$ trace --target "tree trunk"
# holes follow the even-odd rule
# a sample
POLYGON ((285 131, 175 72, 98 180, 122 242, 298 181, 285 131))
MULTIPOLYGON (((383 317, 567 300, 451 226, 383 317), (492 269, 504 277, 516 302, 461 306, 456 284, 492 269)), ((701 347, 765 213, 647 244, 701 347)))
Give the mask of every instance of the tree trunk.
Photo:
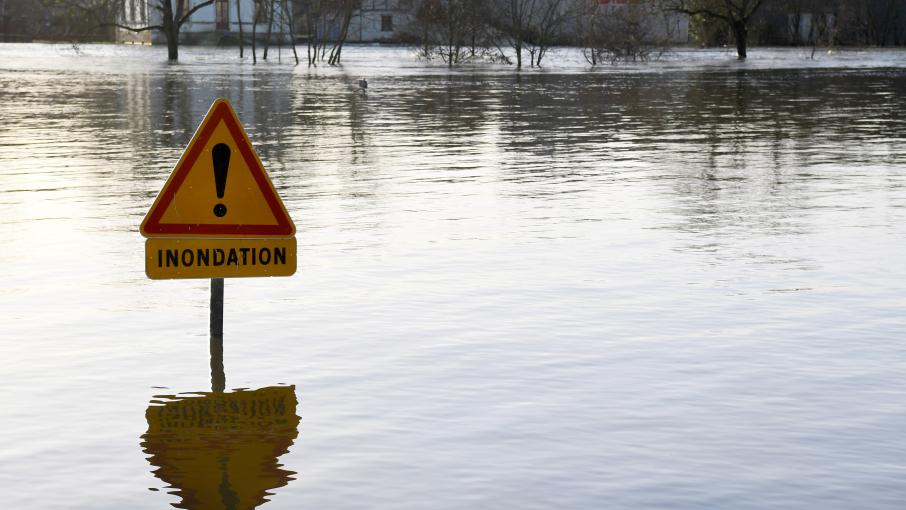
POLYGON ((241 2, 237 0, 236 3, 236 11, 238 28, 239 36, 239 40, 240 58, 244 58, 244 50, 243 31, 241 14, 241 10, 240 8, 241 2))
POLYGON ((179 32, 178 27, 175 29, 171 29, 167 35, 168 61, 178 61, 179 32))
POLYGON ((252 3, 253 9, 252 27, 251 48, 253 60, 253 64, 257 64, 256 37, 257 39, 258 10, 255 2, 252 3))
POLYGON ((289 35, 293 54, 296 66, 299 64, 299 60, 297 52, 296 45, 294 27, 295 20, 293 12, 292 13, 293 6, 289 4, 286 0, 283 0, 283 6, 284 12, 287 18, 288 25, 289 29, 289 35))
POLYGON ((736 43, 738 59, 743 60, 747 58, 747 27, 745 21, 738 20, 733 22, 733 31, 736 43))
POLYGON ((178 61, 179 26, 175 19, 173 11, 172 4, 170 0, 161 1, 162 11, 162 22, 163 32, 167 40, 168 56, 169 61, 178 61))
POLYGON ((346 10, 340 32, 338 38, 331 51, 328 61, 328 65, 338 65, 340 62, 341 54, 343 46, 348 35, 348 31, 353 13, 353 8, 350 6, 346 6, 346 10))
POLYGON ((262 59, 267 61, 268 52, 271 41, 273 28, 275 5, 275 0, 271 0, 269 5, 268 28, 262 59))
POLYGON ((521 69, 522 65, 522 46, 521 41, 516 41, 518 42, 514 45, 515 53, 516 51, 517 65, 517 69, 521 69))

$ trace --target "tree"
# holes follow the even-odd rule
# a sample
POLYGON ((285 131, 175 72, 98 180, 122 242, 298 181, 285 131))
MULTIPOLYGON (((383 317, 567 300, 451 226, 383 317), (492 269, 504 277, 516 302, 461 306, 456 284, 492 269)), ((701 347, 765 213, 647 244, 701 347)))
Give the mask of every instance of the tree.
POLYGON ((308 0, 303 5, 308 34, 308 66, 316 65, 318 60, 327 60, 329 65, 339 65, 344 44, 348 35, 351 20, 355 12, 361 8, 362 0, 308 0), (333 43, 329 56, 327 52, 327 44, 333 38, 333 43))
POLYGON ((544 0, 538 3, 537 10, 530 19, 529 29, 529 36, 526 41, 528 50, 530 54, 530 65, 540 67, 543 58, 552 42, 560 35, 560 31, 569 16, 565 0, 544 0))
POLYGON ((840 21, 840 30, 845 41, 851 44, 878 46, 886 46, 892 44, 903 44, 902 38, 906 33, 903 28, 904 16, 906 16, 906 0, 838 0, 839 4, 837 17, 840 21))
POLYGON ((113 41, 115 36, 113 23, 123 8, 123 0, 49 0, 29 1, 22 0, 15 2, 28 9, 19 12, 24 15, 23 21, 32 21, 19 29, 32 35, 46 39, 89 40, 98 40, 113 41))
POLYGON ((237 23, 239 35, 239 51, 240 59, 244 58, 244 49, 243 30, 241 14, 241 2, 236 1, 236 9, 237 23))
POLYGON ((269 0, 267 11, 268 12, 267 23, 267 35, 265 40, 265 44, 262 56, 262 60, 266 61, 268 56, 268 52, 272 38, 272 34, 274 25, 275 11, 276 11, 275 6, 276 0, 269 0))
POLYGON ((418 42, 418 52, 420 57, 427 59, 439 58, 450 67, 485 55, 490 44, 486 37, 487 33, 483 20, 487 14, 486 3, 481 0, 422 0, 415 8, 413 22, 410 26, 410 36, 418 42))
POLYGON ((183 25, 199 10, 213 4, 215 0, 204 0, 191 5, 191 0, 176 0, 175 8, 172 0, 152 0, 150 7, 158 12, 160 23, 141 26, 130 26, 121 22, 121 16, 124 11, 125 5, 124 0, 68 0, 68 4, 94 17, 98 22, 97 28, 114 27, 136 33, 154 30, 162 32, 167 40, 168 57, 169 61, 178 61, 179 33, 183 25))
POLYGON ((672 0, 667 9, 696 17, 703 17, 721 21, 725 23, 731 31, 735 40, 738 58, 742 60, 747 58, 747 44, 749 23, 754 15, 766 0, 672 0))
POLYGON ((646 61, 663 53, 669 43, 671 36, 671 21, 667 18, 673 14, 663 11, 652 3, 638 3, 601 5, 595 0, 585 0, 586 4, 579 27, 585 59, 594 66, 604 59, 613 63, 620 61, 646 61))
POLYGON ((491 26, 514 51, 517 69, 522 69, 523 49, 530 53, 530 66, 539 66, 549 46, 561 36, 560 31, 572 11, 565 0, 494 0, 494 15, 489 17, 491 26))
POLYGON ((509 40, 509 44, 513 49, 515 54, 517 69, 522 69, 522 52, 527 34, 529 22, 535 11, 537 3, 541 0, 499 0, 498 15, 495 19, 495 27, 509 40))
POLYGON ((341 20, 339 32, 330 53, 328 60, 328 65, 338 65, 340 62, 343 46, 347 38, 352 17, 355 12, 361 8, 362 0, 337 0, 336 6, 337 16, 341 20))
POLYGON ((283 0, 282 3, 283 8, 282 11, 282 18, 288 27, 291 46, 294 58, 295 64, 298 65, 299 61, 296 45, 295 30, 295 17, 293 7, 287 0, 283 0))

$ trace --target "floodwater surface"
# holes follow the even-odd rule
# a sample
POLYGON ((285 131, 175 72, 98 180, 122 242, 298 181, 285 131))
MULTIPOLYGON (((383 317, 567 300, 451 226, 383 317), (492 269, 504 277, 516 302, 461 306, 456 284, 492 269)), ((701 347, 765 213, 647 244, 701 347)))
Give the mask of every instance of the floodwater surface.
POLYGON ((723 51, 683 51, 655 63, 588 68, 577 52, 556 51, 542 71, 483 64, 452 70, 418 61, 405 48, 349 47, 342 68, 292 66, 284 47, 279 61, 252 65, 228 49, 182 48, 182 63, 168 65, 162 48, 0 44, 0 357, 0 485, 5 509, 254 508, 379 509, 625 509, 670 508, 899 509, 906 500, 906 59, 903 52, 847 51, 810 58, 810 50, 753 49, 747 63, 723 51), (230 99, 298 228, 299 271, 291 278, 227 279, 222 357, 208 340, 208 280, 147 280, 139 224, 211 103, 217 96, 230 99))

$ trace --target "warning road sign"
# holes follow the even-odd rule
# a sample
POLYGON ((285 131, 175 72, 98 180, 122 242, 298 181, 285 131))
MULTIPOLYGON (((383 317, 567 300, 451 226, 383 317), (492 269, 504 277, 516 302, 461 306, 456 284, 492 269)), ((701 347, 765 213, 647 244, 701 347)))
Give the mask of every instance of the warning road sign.
POLYGON ((218 98, 209 110, 141 225, 141 232, 145 237, 216 238, 246 238, 250 237, 287 238, 295 236, 295 227, 243 129, 238 118, 227 100, 218 98))

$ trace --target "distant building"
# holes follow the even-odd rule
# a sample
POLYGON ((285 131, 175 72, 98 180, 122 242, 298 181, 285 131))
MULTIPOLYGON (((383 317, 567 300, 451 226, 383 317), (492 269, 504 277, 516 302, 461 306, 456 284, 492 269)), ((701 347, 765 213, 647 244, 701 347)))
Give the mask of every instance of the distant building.
MULTIPOLYGON (((239 18, 236 7, 238 1, 242 24, 243 37, 248 40, 253 32, 252 21, 257 13, 258 22, 254 32, 259 39, 266 37, 272 2, 268 0, 216 0, 213 4, 200 9, 184 24, 180 33, 180 41, 190 44, 204 44, 217 45, 226 42, 235 43, 239 38, 239 18)), ((358 42, 372 42, 397 40, 402 28, 409 20, 408 0, 363 0, 361 9, 357 10, 350 22, 347 41, 358 42)), ((119 24, 137 28, 160 24, 160 13, 153 5, 159 0, 123 0, 119 24)), ((117 41, 127 43, 165 43, 165 35, 157 31, 134 32, 121 28, 117 34, 117 41)), ((294 31, 300 40, 304 40, 307 33, 302 0, 288 2, 295 21, 294 31)), ((288 30, 279 10, 274 15, 275 21, 272 36, 274 40, 289 41, 288 30)), ((327 28, 326 33, 334 38, 339 32, 339 21, 327 28)), ((181 3, 187 8, 196 3, 191 0, 174 0, 174 8, 181 3)), ((278 10, 283 2, 276 2, 278 10)))
MULTIPOLYGON (((271 2, 265 0, 217 0, 212 4, 196 11, 183 26, 180 32, 180 41, 190 44, 221 44, 225 39, 236 41, 239 33, 239 19, 236 8, 238 1, 244 35, 250 38, 252 31, 252 21, 257 11, 259 21, 255 30, 262 36, 267 34, 268 9, 271 2)), ((119 23, 130 27, 137 28, 161 24, 161 13, 154 6, 158 0, 123 0, 119 23)), ((125 29, 119 29, 117 35, 117 41, 128 43, 166 43, 165 35, 158 31, 133 32, 125 29)), ((198 2, 190 0, 176 0, 173 7, 187 9, 198 2)))
MULTIPOLYGON (((122 25, 139 29, 149 25, 149 8, 147 0, 124 0, 122 4, 122 11, 119 18, 118 23, 122 25)), ((137 44, 151 44, 152 31, 134 32, 122 28, 118 28, 115 35, 117 42, 137 44)))
POLYGON ((412 21, 412 6, 410 0, 362 0, 362 6, 353 17, 351 21, 347 40, 353 42, 367 42, 396 41, 400 39, 405 27, 412 21))

